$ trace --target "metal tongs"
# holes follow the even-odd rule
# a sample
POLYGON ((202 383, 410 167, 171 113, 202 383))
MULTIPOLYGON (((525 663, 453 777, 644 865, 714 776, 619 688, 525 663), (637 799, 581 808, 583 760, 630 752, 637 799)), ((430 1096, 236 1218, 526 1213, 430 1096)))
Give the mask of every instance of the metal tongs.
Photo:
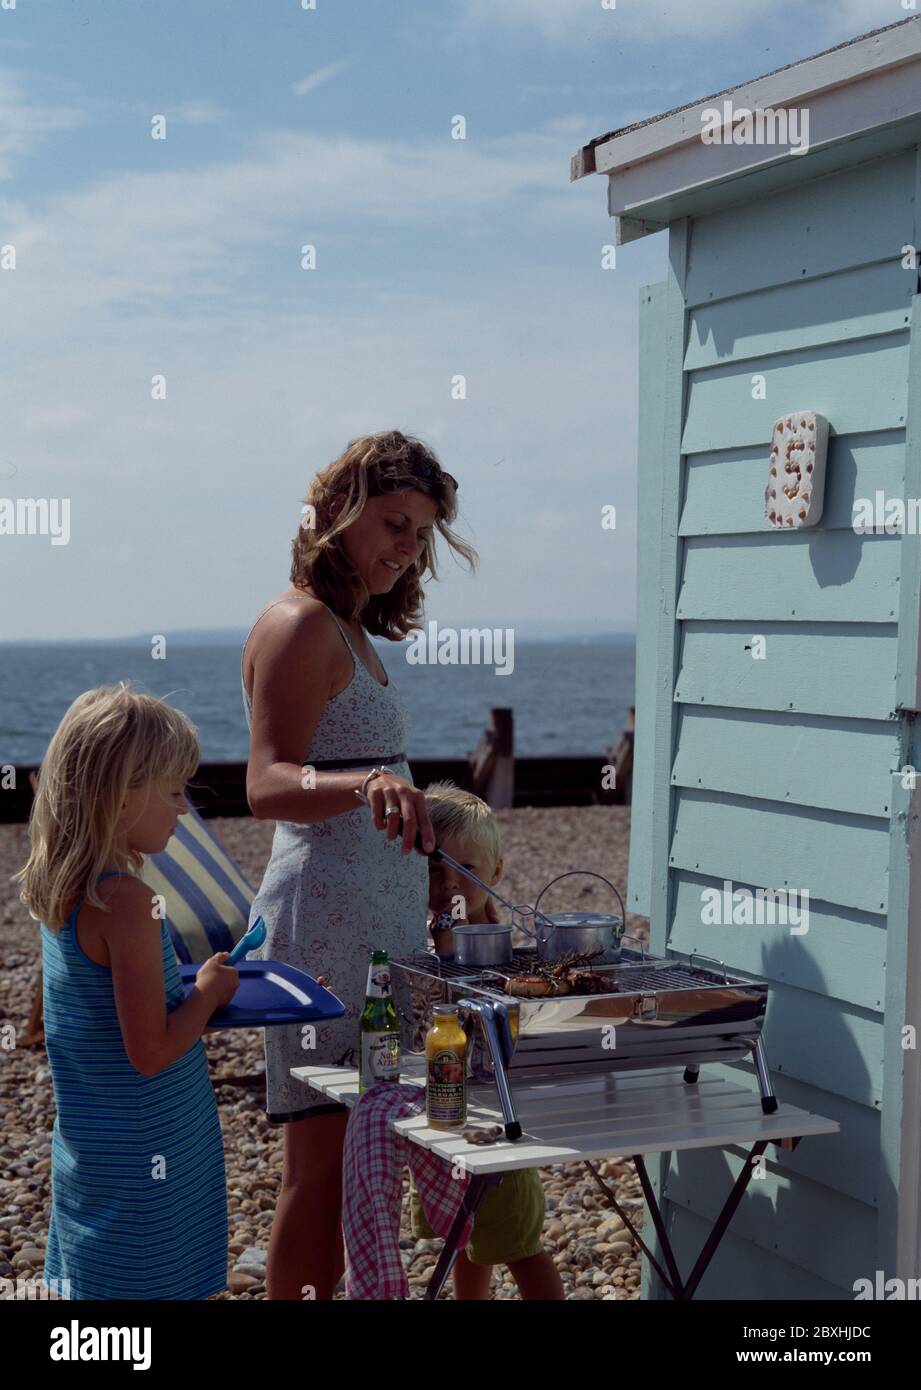
MULTIPOLYGON (((548 927, 553 925, 544 915, 528 905, 514 905, 493 887, 487 884, 471 870, 454 859, 436 845, 431 851, 426 851, 423 846, 421 832, 416 836, 415 849, 435 863, 443 862, 476 884, 497 900, 513 914, 513 923, 517 916, 532 915, 536 921, 540 918, 548 927)), ((355 794, 364 804, 370 805, 369 797, 356 789, 355 794)), ((403 820, 400 816, 398 828, 402 829, 403 820)), ((531 935, 527 928, 523 928, 526 934, 531 935)))

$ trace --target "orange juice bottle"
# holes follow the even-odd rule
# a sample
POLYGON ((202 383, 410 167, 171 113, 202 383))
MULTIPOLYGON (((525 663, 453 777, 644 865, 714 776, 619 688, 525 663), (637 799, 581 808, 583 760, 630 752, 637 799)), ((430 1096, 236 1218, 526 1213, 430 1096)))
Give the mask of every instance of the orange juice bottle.
POLYGON ((467 1036, 459 1021, 455 1007, 447 1004, 435 1004, 433 1008, 433 1022, 426 1036, 425 1049, 427 1061, 426 1113, 429 1124, 434 1128, 449 1130, 463 1127, 466 1122, 466 1070, 467 1036))

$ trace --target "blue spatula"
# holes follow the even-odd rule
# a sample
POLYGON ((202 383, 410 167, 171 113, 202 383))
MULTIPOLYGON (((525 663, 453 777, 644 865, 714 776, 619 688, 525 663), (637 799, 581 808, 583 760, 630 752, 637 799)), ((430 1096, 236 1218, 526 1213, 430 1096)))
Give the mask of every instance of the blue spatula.
POLYGON ((267 930, 263 919, 260 915, 253 925, 244 935, 236 945, 230 954, 227 964, 231 966, 235 965, 250 952, 261 947, 266 938, 267 930))

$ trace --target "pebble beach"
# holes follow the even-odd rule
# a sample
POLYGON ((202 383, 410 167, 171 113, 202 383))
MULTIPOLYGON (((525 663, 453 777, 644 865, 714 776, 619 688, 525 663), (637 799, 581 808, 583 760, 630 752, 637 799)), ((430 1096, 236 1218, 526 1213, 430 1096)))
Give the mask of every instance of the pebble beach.
MULTIPOLYGON (((0 981, 0 1024, 4 1027, 0 1097, 6 1121, 0 1134, 0 1277, 17 1280, 41 1275, 50 1206, 51 1133, 54 1117, 54 1095, 44 1047, 21 1044, 39 975, 40 935, 9 878, 27 859, 27 826, 0 826, 0 906, 4 947, 0 981)), ((230 1260, 227 1290, 216 1299, 265 1300, 265 1256, 281 1174, 281 1129, 268 1124, 264 1111, 262 1031, 229 1030, 204 1037, 223 1130, 228 1185, 230 1260)), ((626 896, 629 806, 523 808, 498 813, 506 867, 500 889, 514 902, 533 902, 541 887, 556 875, 577 867, 606 875, 626 896)), ((641 1261, 634 1240, 587 1173, 576 1164, 541 1169, 547 1200, 545 1243, 559 1269, 568 1300, 638 1299, 641 1261)), ((270 852, 274 823, 239 818, 211 820, 208 825, 255 887, 260 883, 270 852)), ((541 904, 546 909, 618 910, 611 893, 598 879, 572 878, 550 890, 541 904)), ((408 1203, 404 1203, 401 1239, 412 1298, 421 1298, 442 1242, 412 1239, 408 1203)), ((597 1166, 621 1205, 642 1224, 642 1197, 634 1166, 626 1157, 613 1157, 597 1166)), ((519 1296, 503 1266, 495 1267, 491 1297, 516 1300, 519 1296)), ((644 918, 628 916, 627 930, 645 939, 648 925, 644 918)), ((450 1279, 442 1297, 451 1297, 450 1279)))

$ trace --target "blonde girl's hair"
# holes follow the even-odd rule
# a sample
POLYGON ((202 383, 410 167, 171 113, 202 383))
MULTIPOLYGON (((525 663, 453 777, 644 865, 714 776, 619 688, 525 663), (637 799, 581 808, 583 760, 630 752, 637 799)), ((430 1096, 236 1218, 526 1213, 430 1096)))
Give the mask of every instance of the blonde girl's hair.
POLYGON ((398 641, 423 622, 423 580, 427 574, 437 577, 433 538, 425 538, 422 553, 387 594, 370 595, 353 566, 343 545, 342 534, 361 514, 368 499, 397 491, 413 489, 433 499, 437 507, 434 527, 456 554, 462 556, 472 571, 478 559, 473 548, 450 528, 457 515, 456 481, 443 470, 434 452, 418 438, 394 430, 360 437, 350 441, 343 453, 315 475, 306 496, 305 519, 292 543, 291 583, 298 588, 307 588, 343 619, 358 620, 369 633, 398 641), (333 503, 343 498, 341 510, 333 516, 333 503))
POLYGON ((190 780, 201 758, 197 730, 185 714, 124 681, 87 691, 74 700, 51 739, 40 768, 29 824, 31 853, 26 864, 12 879, 21 880, 20 899, 29 907, 30 915, 56 931, 80 898, 105 910, 105 904, 96 894, 96 881, 108 866, 138 874, 145 860, 141 852, 119 849, 119 819, 125 792, 149 784, 153 796, 162 782, 190 780))
POLYGON ((494 871, 501 854, 500 832, 496 817, 487 803, 473 793, 463 790, 450 780, 429 783, 425 790, 425 799, 436 840, 444 836, 473 841, 486 853, 494 871))

